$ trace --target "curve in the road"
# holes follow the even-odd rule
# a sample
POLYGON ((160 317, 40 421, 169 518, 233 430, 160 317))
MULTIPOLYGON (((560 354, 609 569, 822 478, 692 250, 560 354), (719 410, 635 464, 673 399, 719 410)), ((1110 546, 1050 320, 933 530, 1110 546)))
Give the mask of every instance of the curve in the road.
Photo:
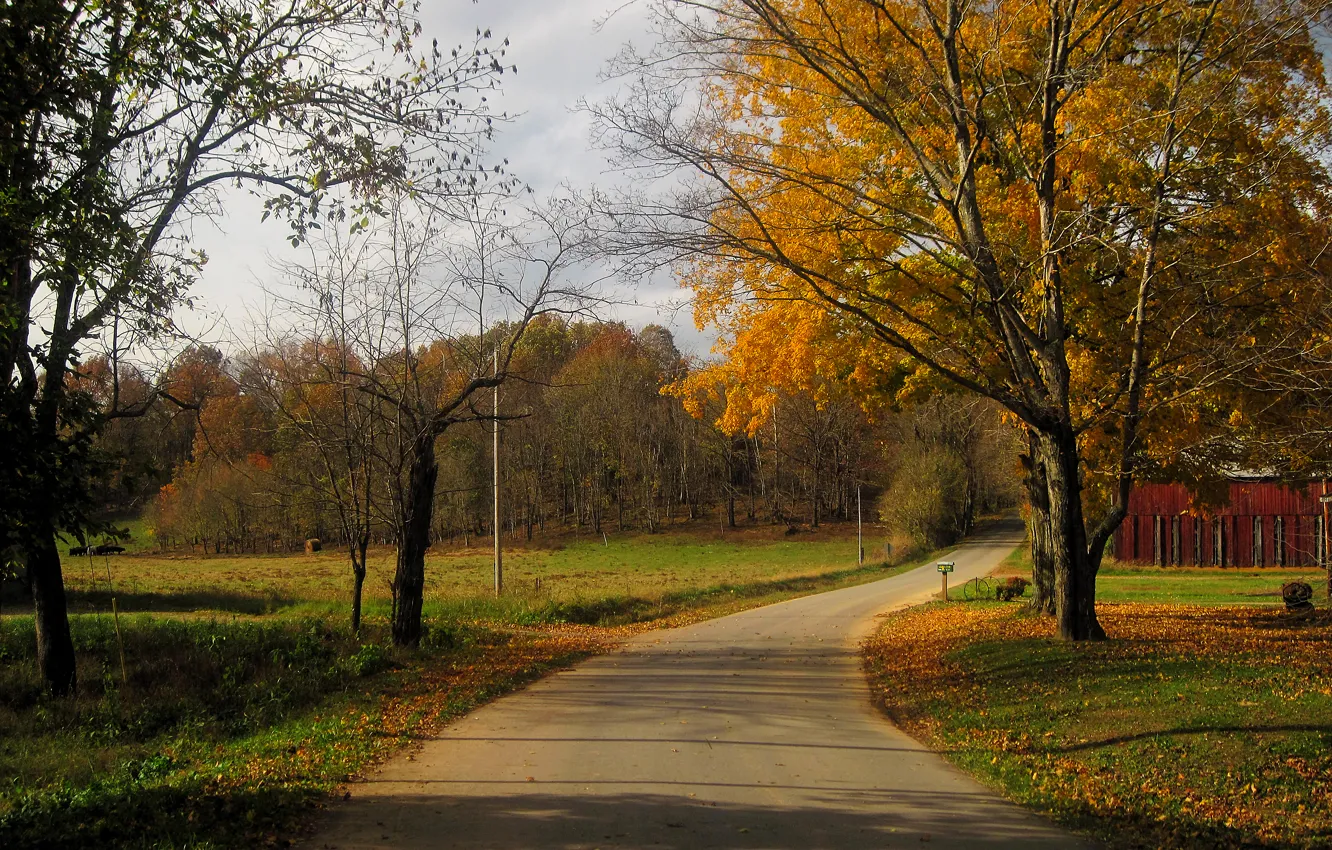
MULTIPOLYGON (((881 581, 796 599, 675 630, 645 635, 614 654, 598 657, 488 705, 457 721, 408 760, 399 758, 371 780, 355 785, 350 801, 336 804, 310 846, 320 848, 560 848, 564 850, 627 848, 878 848, 882 847, 1035 848, 1076 847, 1082 843, 984 788, 895 728, 874 710, 861 670, 858 644, 873 628, 875 614, 925 601, 938 591, 939 576, 931 565, 881 581)), ((998 523, 951 553, 955 584, 988 572, 1022 540, 1020 523, 998 523)))

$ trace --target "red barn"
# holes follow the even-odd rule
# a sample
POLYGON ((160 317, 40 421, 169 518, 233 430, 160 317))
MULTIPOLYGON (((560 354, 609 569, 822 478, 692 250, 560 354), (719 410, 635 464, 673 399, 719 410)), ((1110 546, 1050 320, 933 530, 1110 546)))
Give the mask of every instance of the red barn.
POLYGON ((1234 566, 1325 566, 1328 558, 1325 507, 1318 498, 1332 486, 1321 483, 1294 485, 1254 478, 1232 480, 1227 506, 1214 509, 1197 509, 1184 485, 1142 483, 1131 492, 1126 517, 1114 536, 1112 555, 1119 561, 1160 565, 1234 566))

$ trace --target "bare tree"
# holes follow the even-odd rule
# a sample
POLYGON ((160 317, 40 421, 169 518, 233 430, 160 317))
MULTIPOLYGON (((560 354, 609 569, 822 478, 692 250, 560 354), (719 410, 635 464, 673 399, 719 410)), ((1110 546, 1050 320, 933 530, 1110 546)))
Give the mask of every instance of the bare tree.
POLYGON ((379 342, 388 334, 383 313, 369 308, 376 302, 378 285, 366 268, 373 242, 335 233, 313 246, 306 264, 284 264, 281 268, 296 293, 270 292, 270 312, 263 325, 262 342, 251 354, 253 380, 245 382, 248 391, 258 394, 279 419, 279 434, 303 463, 285 465, 287 474, 300 477, 295 483, 331 504, 347 548, 352 576, 351 628, 359 634, 368 549, 375 526, 388 521, 379 452, 388 435, 387 406, 369 391, 364 377, 372 368, 363 358, 379 350, 379 342))
MULTIPOLYGON (((560 199, 507 220, 499 198, 476 196, 464 201, 399 197, 389 209, 384 224, 361 232, 352 251, 340 250, 301 276, 302 287, 312 300, 302 313, 318 317, 312 325, 291 330, 304 344, 336 348, 333 384, 343 400, 335 408, 375 422, 373 433, 341 438, 329 466, 348 471, 353 457, 359 469, 357 494, 343 490, 337 497, 354 531, 363 538, 372 512, 378 510, 366 472, 381 476, 385 511, 397 546, 393 591, 393 639, 401 646, 420 642, 426 551, 430 544, 437 476, 436 442, 450 429, 461 424, 495 419, 481 392, 502 385, 509 377, 515 352, 530 325, 540 315, 581 312, 590 304, 599 281, 586 265, 587 227, 571 202, 560 199)), ((364 570, 364 552, 354 557, 353 570, 364 570)))

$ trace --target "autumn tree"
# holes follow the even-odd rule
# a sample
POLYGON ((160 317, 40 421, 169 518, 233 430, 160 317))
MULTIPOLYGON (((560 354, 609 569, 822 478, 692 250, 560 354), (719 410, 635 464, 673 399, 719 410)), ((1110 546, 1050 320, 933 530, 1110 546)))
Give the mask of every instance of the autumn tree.
POLYGON ((1324 280, 1322 287, 1311 290, 1306 297, 1286 299, 1279 305, 1282 312, 1281 332, 1270 338, 1243 369, 1231 371, 1219 390, 1229 404, 1225 423, 1232 427, 1204 445, 1187 448, 1210 468, 1216 468, 1218 460, 1251 468, 1285 470, 1290 474, 1332 476, 1332 280, 1324 280))
MULTIPOLYGON (((882 479, 884 449, 915 439, 897 415, 871 420, 845 389, 821 384, 815 392, 784 392, 779 413, 755 433, 726 431, 713 423, 725 411, 721 392, 682 399, 662 387, 715 373, 681 355, 669 330, 652 324, 636 331, 623 323, 575 320, 557 312, 535 315, 517 339, 502 388, 501 532, 533 536, 553 525, 571 531, 654 531, 716 511, 732 527, 740 525, 739 503, 745 498, 749 522, 783 523, 853 517, 857 484, 864 483, 869 506, 882 479)), ((386 287, 392 279, 384 231, 372 227, 353 236, 334 232, 315 242, 306 261, 287 268, 286 285, 273 289, 270 316, 251 347, 228 356, 201 348, 182 352, 162 382, 199 409, 166 421, 188 427, 194 439, 156 499, 150 519, 160 541, 219 551, 299 550, 303 539, 317 535, 329 547, 348 546, 353 618, 369 545, 397 539, 415 427, 394 400, 404 373, 399 308, 386 308, 386 287)), ((434 440, 436 475, 428 540, 431 545, 493 532, 491 395, 486 391, 434 440)), ((507 320, 479 334, 480 319, 451 325, 434 309, 415 316, 419 379, 431 394, 465 372, 461 353, 471 352, 481 373, 494 369, 494 343, 516 330, 507 320)), ((418 309, 426 310, 427 293, 452 290, 448 303, 456 305, 468 289, 441 269, 438 241, 412 290, 418 309)), ((957 417, 963 430, 981 421, 975 416, 957 417)))
POLYGON ((1323 8, 1317 3, 1253 0, 963 3, 959 0, 707 0, 658 3, 663 47, 648 56, 626 51, 614 69, 631 80, 628 95, 590 107, 626 162, 676 180, 677 189, 613 200, 623 250, 681 259, 698 301, 698 319, 719 327, 734 381, 730 400, 741 418, 764 413, 774 389, 814 367, 842 377, 856 372, 869 389, 897 396, 934 377, 1001 403, 1030 432, 1035 479, 1045 494, 1032 523, 1048 531, 1059 635, 1071 640, 1103 637, 1094 609, 1096 576, 1106 543, 1124 515, 1130 485, 1151 444, 1219 367, 1212 353, 1260 343, 1279 331, 1271 305, 1303 294, 1329 271, 1326 83, 1313 32, 1323 8))
POLYGON ((885 455, 885 491, 879 502, 879 513, 893 531, 910 539, 918 547, 928 549, 955 543, 971 531, 978 516, 1010 508, 1019 503, 1017 470, 1020 444, 1019 431, 995 402, 969 394, 940 393, 885 416, 878 429, 885 455))

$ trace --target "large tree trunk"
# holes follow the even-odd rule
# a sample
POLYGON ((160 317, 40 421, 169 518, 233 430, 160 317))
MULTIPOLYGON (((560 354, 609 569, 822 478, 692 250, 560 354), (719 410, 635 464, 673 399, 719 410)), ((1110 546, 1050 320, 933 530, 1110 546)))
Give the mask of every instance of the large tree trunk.
POLYGON ((1097 640, 1106 637, 1095 614, 1095 581, 1100 562, 1099 554, 1093 559, 1088 552, 1082 502, 1076 437, 1071 428, 1064 427, 1052 433, 1042 433, 1039 438, 1040 454, 1036 460, 1044 466, 1049 500, 1049 522, 1053 545, 1054 584, 1059 637, 1068 640, 1097 640))
POLYGON ((392 634, 395 645, 415 647, 419 644, 421 634, 425 552, 428 547, 434 492, 438 473, 432 432, 417 438, 414 446, 407 497, 404 501, 400 527, 396 571, 393 587, 394 611, 392 634))
POLYGON ((55 696, 66 696, 74 693, 76 685, 76 665, 68 618, 66 597, 54 529, 48 529, 46 533, 38 532, 28 552, 28 567, 34 599, 38 665, 50 693, 55 696))
POLYGON ((1029 496, 1030 514, 1028 528, 1032 566, 1033 595, 1030 605, 1032 611, 1051 615, 1055 614, 1054 540, 1050 521, 1048 484, 1040 456, 1039 442, 1035 432, 1028 431, 1029 453, 1021 459, 1027 472, 1026 481, 1029 496))
MULTIPOLYGON (((1053 616, 1056 610, 1054 538, 1048 510, 1048 502, 1043 501, 1039 508, 1033 503, 1029 527, 1032 564, 1033 597, 1029 605, 1032 611, 1053 616)), ((1042 493, 1047 499, 1049 495, 1042 493)))

